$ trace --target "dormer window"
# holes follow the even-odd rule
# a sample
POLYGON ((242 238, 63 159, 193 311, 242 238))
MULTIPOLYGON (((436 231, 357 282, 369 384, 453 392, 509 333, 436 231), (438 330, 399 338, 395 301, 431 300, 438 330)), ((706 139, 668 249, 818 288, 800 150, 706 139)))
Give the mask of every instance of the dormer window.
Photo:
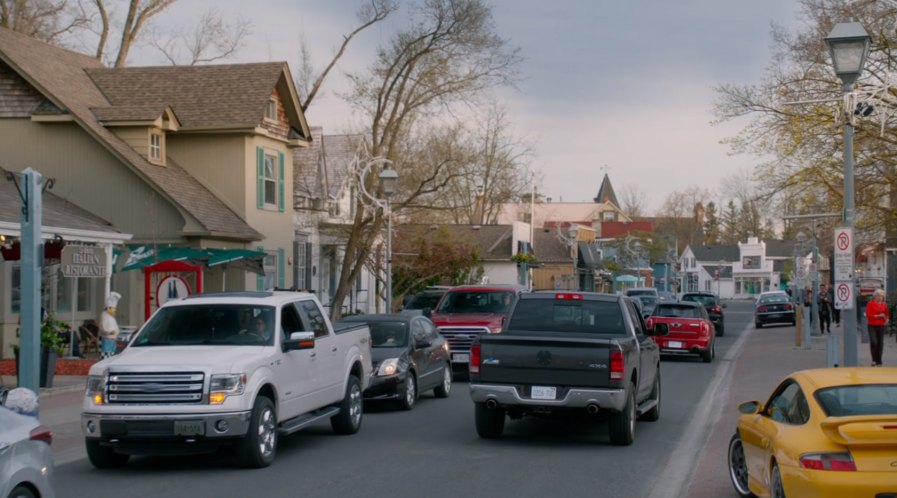
POLYGON ((614 221, 615 219, 615 212, 611 211, 606 211, 602 213, 602 221, 614 221))
POLYGON ((271 121, 277 121, 277 111, 278 107, 277 105, 277 101, 274 97, 270 97, 266 105, 264 118, 271 121))
POLYGON ((148 159, 152 162, 158 164, 164 164, 164 134, 157 131, 150 131, 149 136, 148 159))

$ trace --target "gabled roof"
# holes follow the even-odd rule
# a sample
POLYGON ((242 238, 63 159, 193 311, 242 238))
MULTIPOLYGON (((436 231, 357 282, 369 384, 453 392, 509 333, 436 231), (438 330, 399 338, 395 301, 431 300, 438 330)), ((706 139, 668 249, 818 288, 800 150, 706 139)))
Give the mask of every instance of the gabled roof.
POLYGON ((453 225, 403 224, 394 227, 394 240, 395 244, 394 251, 398 248, 405 247, 413 241, 422 238, 429 238, 444 234, 459 245, 468 244, 476 248, 480 261, 493 262, 499 261, 509 262, 515 248, 511 248, 513 239, 513 227, 509 225, 453 225))
MULTIPOLYGON (((112 103, 94 83, 86 72, 93 70, 102 75, 108 71, 93 57, 59 48, 5 28, 0 28, 0 60, 6 63, 56 107, 70 113, 79 125, 146 182, 153 186, 185 215, 192 217, 212 235, 245 240, 258 240, 263 237, 213 194, 173 161, 168 161, 165 168, 150 163, 99 122, 90 109, 111 107, 112 103)), ((139 85, 143 90, 149 86, 139 85)))
POLYGON ((738 245, 716 245, 714 246, 690 246, 692 252, 695 256, 696 261, 702 262, 706 262, 711 264, 720 261, 730 262, 740 261, 740 251, 738 245))
POLYGON ((561 240, 557 233, 556 229, 542 229, 533 231, 533 247, 537 261, 544 263, 562 263, 573 264, 570 248, 561 240))
POLYGON ((597 195, 593 200, 597 203, 605 203, 610 202, 619 207, 619 203, 617 199, 609 178, 609 174, 605 173, 597 195))
POLYGON ((534 227, 539 228, 559 223, 575 223, 590 224, 594 220, 600 220, 600 212, 607 210, 615 210, 623 221, 630 220, 616 206, 609 204, 597 204, 593 202, 536 202, 532 206, 527 202, 502 204, 497 219, 498 224, 507 224, 517 221, 525 221, 529 216, 530 210, 533 209, 534 227))
POLYGON ((351 173, 350 168, 360 148, 363 138, 361 134, 345 135, 324 135, 321 127, 310 127, 312 139, 308 147, 293 149, 295 188, 296 195, 312 198, 334 198, 338 197, 351 173))

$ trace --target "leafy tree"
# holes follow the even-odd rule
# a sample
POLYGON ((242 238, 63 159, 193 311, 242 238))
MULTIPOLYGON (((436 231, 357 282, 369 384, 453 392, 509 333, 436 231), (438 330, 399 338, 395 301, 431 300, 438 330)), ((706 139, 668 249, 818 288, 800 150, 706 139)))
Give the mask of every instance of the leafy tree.
POLYGON ((724 245, 733 245, 738 243, 740 235, 739 230, 739 211, 734 201, 730 199, 727 204, 721 216, 720 243, 724 245))
POLYGON ((404 296, 418 291, 427 286, 441 284, 456 285, 466 282, 469 276, 479 265, 477 251, 470 241, 453 240, 449 231, 442 227, 436 233, 408 231, 413 234, 409 240, 397 241, 393 267, 393 286, 394 302, 402 302, 404 296))
POLYGON ((704 231, 704 245, 716 245, 720 243, 720 222, 715 202, 711 201, 707 205, 705 210, 704 231))

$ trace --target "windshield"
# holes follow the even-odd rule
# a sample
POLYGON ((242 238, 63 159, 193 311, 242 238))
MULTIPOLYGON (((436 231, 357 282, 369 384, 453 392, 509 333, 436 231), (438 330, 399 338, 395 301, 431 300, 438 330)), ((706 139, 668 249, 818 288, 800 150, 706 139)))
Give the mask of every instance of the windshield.
POLYGON ((594 301, 590 300, 582 301, 577 301, 546 299, 528 299, 515 308, 515 312, 511 316, 507 327, 509 331, 565 332, 576 332, 611 335, 624 335, 625 331, 622 311, 618 302, 594 301))
POLYGON ((388 348, 405 347, 408 343, 408 332, 406 323, 402 322, 369 322, 372 346, 375 348, 388 348))
POLYGON ((488 314, 501 313, 507 313, 510 309, 511 304, 514 298, 514 293, 509 291, 460 291, 447 293, 439 306, 438 313, 488 314))
POLYGON ((695 302, 700 303, 709 309, 715 305, 715 296, 705 295, 684 295, 682 299, 684 301, 695 302))
POLYGON ((210 304, 206 305, 173 306, 160 309, 141 330, 131 346, 135 347, 169 345, 173 346, 196 345, 269 345, 273 344, 274 316, 274 308, 269 306, 234 305, 229 304, 210 304))
POLYGON ((815 392, 815 397, 827 415, 832 417, 863 415, 897 415, 897 384, 867 384, 843 386, 821 389, 815 392))
POLYGON ((434 309, 443 295, 442 293, 418 293, 403 307, 406 309, 434 309))

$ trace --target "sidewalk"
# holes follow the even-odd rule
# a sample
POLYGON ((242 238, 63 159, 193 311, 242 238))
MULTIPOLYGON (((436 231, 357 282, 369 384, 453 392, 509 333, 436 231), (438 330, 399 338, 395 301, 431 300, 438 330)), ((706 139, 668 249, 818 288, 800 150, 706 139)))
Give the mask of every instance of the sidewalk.
MULTIPOLYGON (((795 327, 778 327, 755 329, 750 323, 744 333, 751 333, 739 354, 734 360, 731 383, 718 399, 722 407, 718 417, 708 429, 709 437, 694 468, 687 498, 716 498, 737 496, 728 475, 727 459, 728 443, 734 432, 738 416, 737 405, 745 401, 757 400, 765 402, 779 382, 792 372, 805 369, 826 367, 827 357, 826 344, 828 336, 812 336, 811 349, 802 349, 795 347, 795 327)), ((885 334, 883 358, 884 366, 897 366, 897 338, 885 334)), ((858 366, 867 367, 871 365, 870 344, 860 342, 860 333, 857 337, 857 352, 858 366)), ((843 356, 843 325, 838 327, 832 326, 832 335, 838 339, 838 362, 843 356)))

